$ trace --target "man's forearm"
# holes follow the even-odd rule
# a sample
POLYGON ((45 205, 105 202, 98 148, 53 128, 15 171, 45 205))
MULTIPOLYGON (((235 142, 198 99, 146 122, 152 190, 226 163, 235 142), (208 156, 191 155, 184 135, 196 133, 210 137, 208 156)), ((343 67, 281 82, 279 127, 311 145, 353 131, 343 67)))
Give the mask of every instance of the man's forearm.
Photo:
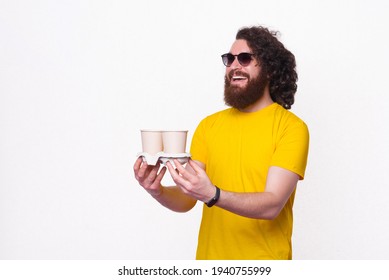
POLYGON ((216 204, 217 207, 220 207, 233 213, 250 218, 271 220, 277 217, 282 208, 276 198, 273 194, 268 192, 254 193, 238 193, 225 191, 221 190, 220 198, 216 204))
POLYGON ((162 192, 158 195, 152 195, 154 199, 156 199, 160 204, 173 211, 178 212, 186 212, 193 208, 197 201, 194 199, 186 195, 176 186, 171 186, 173 187, 162 187, 162 192))
POLYGON ((269 170, 265 190, 264 192, 242 193, 231 192, 225 191, 221 191, 219 201, 215 204, 222 208, 242 216, 253 218, 270 220, 276 218, 295 189, 298 181, 298 175, 292 172, 279 167, 271 166, 269 170))

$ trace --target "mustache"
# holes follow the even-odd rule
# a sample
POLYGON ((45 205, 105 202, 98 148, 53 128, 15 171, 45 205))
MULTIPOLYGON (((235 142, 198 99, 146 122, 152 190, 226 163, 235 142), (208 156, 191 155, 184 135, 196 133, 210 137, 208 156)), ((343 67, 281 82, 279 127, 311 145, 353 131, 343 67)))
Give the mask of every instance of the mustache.
POLYGON ((242 76, 246 78, 250 78, 249 74, 243 72, 239 70, 232 70, 228 75, 229 80, 231 80, 234 75, 241 76, 242 76))

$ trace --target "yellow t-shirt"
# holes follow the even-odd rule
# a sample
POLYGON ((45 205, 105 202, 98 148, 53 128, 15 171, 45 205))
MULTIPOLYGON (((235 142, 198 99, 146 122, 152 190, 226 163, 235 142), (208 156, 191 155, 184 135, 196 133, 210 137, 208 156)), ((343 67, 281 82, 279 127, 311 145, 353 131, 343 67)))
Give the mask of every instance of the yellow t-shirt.
MULTIPOLYGON (((269 166, 278 166, 294 172, 303 180, 307 161, 309 137, 308 129, 305 123, 292 113, 276 103, 271 105, 254 113, 244 113, 232 108, 224 110, 207 117, 201 121, 194 134, 191 147, 192 159, 201 161, 205 164, 207 173, 212 182, 223 190, 235 192, 264 192, 267 174, 269 166)), ((292 255, 291 240, 293 220, 292 208, 295 193, 293 193, 278 217, 273 220, 265 220, 248 218, 237 215, 216 206, 210 208, 204 206, 199 235, 196 259, 291 259, 292 255)))

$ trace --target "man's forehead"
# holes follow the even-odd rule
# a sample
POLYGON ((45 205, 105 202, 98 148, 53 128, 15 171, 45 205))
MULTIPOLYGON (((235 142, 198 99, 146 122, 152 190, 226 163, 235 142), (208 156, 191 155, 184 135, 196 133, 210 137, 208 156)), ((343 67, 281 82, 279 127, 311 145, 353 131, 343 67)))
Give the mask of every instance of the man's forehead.
POLYGON ((237 53, 244 52, 251 52, 251 48, 248 46, 247 41, 242 39, 239 39, 234 41, 230 49, 231 53, 232 53, 239 52, 237 53))

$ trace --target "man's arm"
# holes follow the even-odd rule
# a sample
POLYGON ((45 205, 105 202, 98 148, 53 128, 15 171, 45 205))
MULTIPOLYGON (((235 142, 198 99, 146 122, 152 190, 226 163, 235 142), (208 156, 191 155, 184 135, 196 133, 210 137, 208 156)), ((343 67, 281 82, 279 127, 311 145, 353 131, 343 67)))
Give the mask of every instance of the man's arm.
POLYGON ((222 191, 219 199, 216 205, 232 212, 246 217, 271 220, 276 218, 295 189, 299 176, 291 171, 276 166, 272 166, 269 168, 265 191, 256 193, 238 193, 222 191))
MULTIPOLYGON (((230 192, 221 190, 220 197, 216 204, 217 206, 242 216, 260 219, 272 219, 276 218, 295 189, 299 178, 297 174, 282 168, 273 166, 269 168, 265 190, 264 192, 246 193, 230 192)), ((184 193, 196 199, 204 202, 208 202, 214 197, 216 188, 212 183, 205 172, 205 167, 203 163, 191 161, 190 159, 189 164, 192 168, 194 172, 188 173, 178 162, 174 161, 178 170, 174 169, 171 164, 168 164, 168 168, 174 180, 184 193)))

